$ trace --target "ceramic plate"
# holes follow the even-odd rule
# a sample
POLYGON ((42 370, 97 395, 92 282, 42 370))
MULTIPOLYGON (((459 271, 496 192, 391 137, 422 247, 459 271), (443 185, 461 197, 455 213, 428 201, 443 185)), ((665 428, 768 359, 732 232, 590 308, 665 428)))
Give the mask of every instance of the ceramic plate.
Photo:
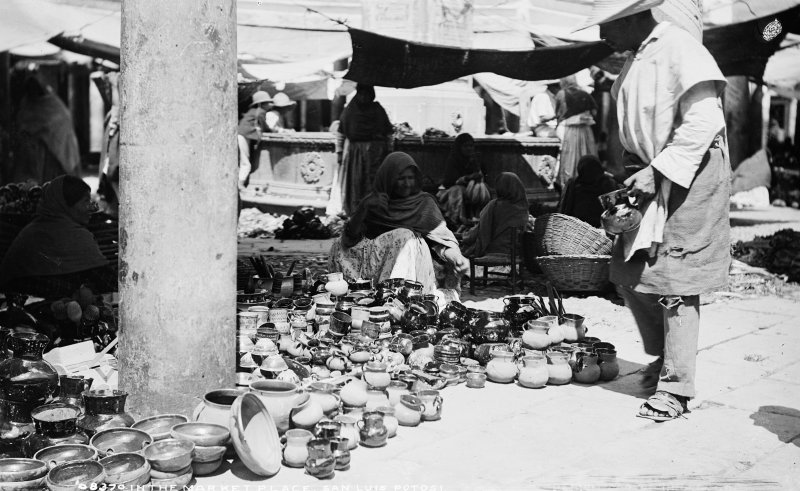
POLYGON ((279 437, 274 421, 259 397, 251 393, 246 393, 236 398, 231 407, 231 422, 230 427, 232 440, 237 453, 247 468, 256 474, 267 477, 274 475, 280 470, 282 455, 279 437))
POLYGON ((307 368, 301 364, 289 358, 285 357, 284 356, 284 360, 288 366, 288 368, 294 372, 301 380, 305 379, 311 376, 311 374, 307 368))

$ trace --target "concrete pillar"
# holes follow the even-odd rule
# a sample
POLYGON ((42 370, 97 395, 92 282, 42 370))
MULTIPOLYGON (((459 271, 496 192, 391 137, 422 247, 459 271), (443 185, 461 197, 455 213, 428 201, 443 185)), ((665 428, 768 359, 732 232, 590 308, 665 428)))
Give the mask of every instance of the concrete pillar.
POLYGON ((189 414, 205 392, 234 384, 235 297, 236 281, 237 156, 236 139, 237 94, 236 71, 236 5, 234 0, 123 0, 121 57, 120 258, 121 333, 118 349, 121 388, 129 392, 129 410, 143 416, 167 412, 189 414))
POLYGON ((742 161, 750 155, 748 132, 748 118, 750 99, 749 84, 746 76, 728 76, 727 79, 728 83, 725 90, 724 101, 724 108, 727 130, 730 159, 731 166, 734 170, 742 161))

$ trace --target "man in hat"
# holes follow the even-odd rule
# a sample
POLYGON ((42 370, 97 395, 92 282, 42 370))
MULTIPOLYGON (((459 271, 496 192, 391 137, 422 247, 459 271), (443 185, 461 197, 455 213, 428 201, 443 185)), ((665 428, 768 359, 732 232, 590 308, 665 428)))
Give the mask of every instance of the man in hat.
POLYGON ((252 96, 252 100, 247 111, 242 116, 237 127, 240 171, 239 189, 245 188, 249 180, 249 174, 258 168, 258 159, 259 155, 256 150, 261 139, 261 134, 267 131, 265 116, 271 105, 272 99, 266 91, 256 91, 252 96))
POLYGON ((699 321, 699 294, 720 290, 726 285, 730 263, 728 203, 730 192, 730 165, 728 160, 724 116, 720 98, 726 82, 714 59, 702 44, 688 32, 667 21, 657 22, 650 11, 664 0, 595 0, 590 18, 584 27, 599 24, 601 37, 618 52, 630 52, 622 72, 612 88, 612 96, 616 99, 620 138, 626 163, 639 163, 645 167, 625 180, 630 196, 636 199, 643 216, 640 226, 616 238, 612 255, 610 278, 618 286, 638 325, 646 353, 658 357, 644 372, 643 385, 656 392, 640 407, 638 416, 660 421, 678 418, 686 411, 688 400, 695 396, 695 371, 699 321))
POLYGON ((267 112, 265 116, 265 122, 267 129, 267 131, 277 133, 291 132, 295 131, 287 126, 286 121, 286 115, 294 106, 296 102, 291 100, 284 92, 278 92, 274 97, 272 103, 273 109, 267 112))

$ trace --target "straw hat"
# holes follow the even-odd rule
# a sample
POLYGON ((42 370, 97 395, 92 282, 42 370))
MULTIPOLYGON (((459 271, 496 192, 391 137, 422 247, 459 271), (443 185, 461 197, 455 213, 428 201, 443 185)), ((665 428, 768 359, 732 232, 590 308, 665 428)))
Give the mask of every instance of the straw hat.
POLYGON ((259 104, 265 102, 271 102, 272 99, 267 92, 263 91, 256 91, 252 97, 252 101, 251 106, 259 104))
POLYGON ((296 104, 296 102, 291 100, 285 93, 279 92, 274 96, 273 101, 273 106, 278 108, 291 106, 296 104))
POLYGON ((583 24, 572 32, 585 29, 592 26, 605 23, 642 12, 653 8, 664 2, 664 0, 594 0, 591 14, 583 24))

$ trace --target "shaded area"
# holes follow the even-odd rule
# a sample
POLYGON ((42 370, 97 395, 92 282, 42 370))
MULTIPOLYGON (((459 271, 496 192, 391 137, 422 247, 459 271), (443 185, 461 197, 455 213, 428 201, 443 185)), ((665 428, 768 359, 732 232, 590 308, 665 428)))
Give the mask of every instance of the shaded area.
POLYGON ((751 414, 749 418, 753 420, 755 426, 759 426, 764 428, 777 436, 780 441, 784 443, 791 443, 800 448, 800 410, 783 406, 771 406, 761 406, 758 411, 751 414))

